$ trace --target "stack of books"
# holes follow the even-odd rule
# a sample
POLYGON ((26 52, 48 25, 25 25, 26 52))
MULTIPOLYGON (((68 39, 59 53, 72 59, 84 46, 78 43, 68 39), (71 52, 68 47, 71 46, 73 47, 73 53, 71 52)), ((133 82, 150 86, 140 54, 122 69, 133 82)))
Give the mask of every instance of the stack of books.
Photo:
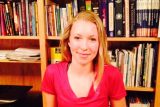
POLYGON ((13 51, 7 54, 6 55, 7 59, 11 60, 22 61, 35 61, 40 59, 40 50, 38 49, 22 48, 18 48, 13 51))
POLYGON ((11 52, 13 52, 13 50, 0 50, 0 60, 7 59, 6 55, 11 52))

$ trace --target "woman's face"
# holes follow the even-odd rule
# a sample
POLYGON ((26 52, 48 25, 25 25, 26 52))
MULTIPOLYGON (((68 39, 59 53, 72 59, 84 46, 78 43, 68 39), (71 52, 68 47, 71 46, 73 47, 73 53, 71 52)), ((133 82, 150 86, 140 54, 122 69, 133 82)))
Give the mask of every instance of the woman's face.
POLYGON ((83 65, 85 64, 92 63, 92 62, 96 56, 99 48, 99 46, 98 33, 97 28, 95 24, 91 22, 83 20, 79 20, 75 22, 74 22, 72 26, 69 39, 69 43, 68 44, 70 48, 72 56, 72 63, 73 61, 75 62, 83 65))

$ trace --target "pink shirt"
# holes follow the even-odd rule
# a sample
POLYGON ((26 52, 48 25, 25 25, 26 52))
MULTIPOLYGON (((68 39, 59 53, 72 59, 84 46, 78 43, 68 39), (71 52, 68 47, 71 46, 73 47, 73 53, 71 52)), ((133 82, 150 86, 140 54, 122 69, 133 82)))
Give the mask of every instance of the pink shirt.
POLYGON ((120 73, 118 69, 110 65, 105 65, 104 68, 104 73, 101 81, 96 90, 94 90, 93 85, 91 87, 87 97, 85 97, 77 98, 70 86, 67 74, 68 68, 68 63, 66 62, 59 62, 61 63, 53 64, 52 64, 48 66, 43 79, 42 86, 42 91, 47 93, 55 95, 57 98, 58 103, 58 107, 108 107, 109 103, 109 99, 113 99, 117 100, 122 98, 126 96, 126 92, 124 86, 121 73, 120 73))

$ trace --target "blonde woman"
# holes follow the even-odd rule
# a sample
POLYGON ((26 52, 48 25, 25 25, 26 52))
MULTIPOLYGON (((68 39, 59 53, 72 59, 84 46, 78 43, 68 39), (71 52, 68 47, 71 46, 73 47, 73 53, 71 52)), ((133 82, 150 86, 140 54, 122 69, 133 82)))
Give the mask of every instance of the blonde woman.
POLYGON ((65 29, 64 34, 61 41, 61 47, 62 51, 63 61, 58 63, 49 65, 46 70, 43 80, 42 85, 42 90, 46 104, 46 107, 108 107, 110 103, 111 107, 126 107, 126 103, 125 99, 126 93, 123 82, 122 77, 118 69, 110 65, 108 58, 107 51, 106 37, 105 30, 102 23, 100 18, 92 12, 88 11, 85 11, 80 13, 75 17, 73 19, 68 25, 65 29))

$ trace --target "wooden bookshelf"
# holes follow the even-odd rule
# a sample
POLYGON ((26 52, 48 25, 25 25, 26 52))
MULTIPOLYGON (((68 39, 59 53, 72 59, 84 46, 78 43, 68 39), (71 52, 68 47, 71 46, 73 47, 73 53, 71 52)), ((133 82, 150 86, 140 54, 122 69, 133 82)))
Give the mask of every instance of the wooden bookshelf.
MULTIPOLYGON (((54 45, 54 41, 58 41, 62 38, 59 36, 46 36, 45 13, 45 0, 37 0, 38 8, 38 20, 39 24, 38 28, 39 32, 37 36, 27 36, 29 35, 23 36, 0 36, 0 49, 14 49, 18 47, 19 46, 38 48, 40 49, 40 54, 41 59, 37 61, 33 62, 23 61, 11 61, 4 59, 6 60, 0 60, 0 68, 1 72, 0 75, 3 75, 2 78, 0 76, 0 84, 7 84, 26 85, 33 85, 33 87, 32 91, 41 92, 40 88, 42 79, 45 71, 48 64, 49 57, 48 56, 47 50, 49 49, 50 45, 50 40, 54 45), (15 70, 12 71, 13 67, 15 70)), ((126 44, 143 42, 150 42, 158 44, 158 48, 159 48, 158 52, 157 69, 156 81, 156 85, 154 88, 138 87, 126 87, 126 90, 129 91, 149 92, 150 92, 154 93, 155 97, 154 98, 154 105, 155 107, 159 107, 160 103, 160 53, 160 38, 148 37, 129 37, 131 38, 125 37, 117 37, 111 38, 113 37, 108 37, 107 40, 109 44, 118 46, 120 42, 125 44, 124 46, 127 47, 126 44)), ((46 103, 44 99, 44 97, 42 94, 43 107, 46 107, 46 103)))
MULTIPOLYGON (((158 107, 160 103, 160 85, 160 38, 150 37, 108 37, 107 40, 109 44, 109 46, 114 47, 120 46, 129 47, 126 45, 130 44, 132 48, 136 42, 136 44, 142 43, 146 43, 149 42, 159 44, 158 49, 159 47, 158 55, 158 59, 156 80, 156 86, 152 88, 140 87, 126 87, 126 90, 132 92, 146 92, 153 93, 154 95, 154 107, 158 107), (123 43, 123 45, 119 44, 122 43, 123 43)), ((42 30, 40 31, 44 31, 44 32, 40 32, 40 41, 42 46, 41 49, 41 64, 42 62, 41 69, 41 75, 43 79, 43 75, 48 64, 49 57, 47 53, 47 51, 51 45, 50 42, 52 42, 52 45, 56 43, 55 41, 58 41, 62 38, 59 36, 48 36, 45 34, 44 25, 45 27, 45 17, 46 17, 44 13, 41 13, 44 12, 44 4, 43 0, 39 0, 39 8, 41 12, 40 15, 39 13, 40 21, 40 26, 43 26, 44 29, 40 28, 42 30)), ((43 107, 46 107, 46 103, 44 99, 44 97, 42 94, 43 98, 43 107)))

